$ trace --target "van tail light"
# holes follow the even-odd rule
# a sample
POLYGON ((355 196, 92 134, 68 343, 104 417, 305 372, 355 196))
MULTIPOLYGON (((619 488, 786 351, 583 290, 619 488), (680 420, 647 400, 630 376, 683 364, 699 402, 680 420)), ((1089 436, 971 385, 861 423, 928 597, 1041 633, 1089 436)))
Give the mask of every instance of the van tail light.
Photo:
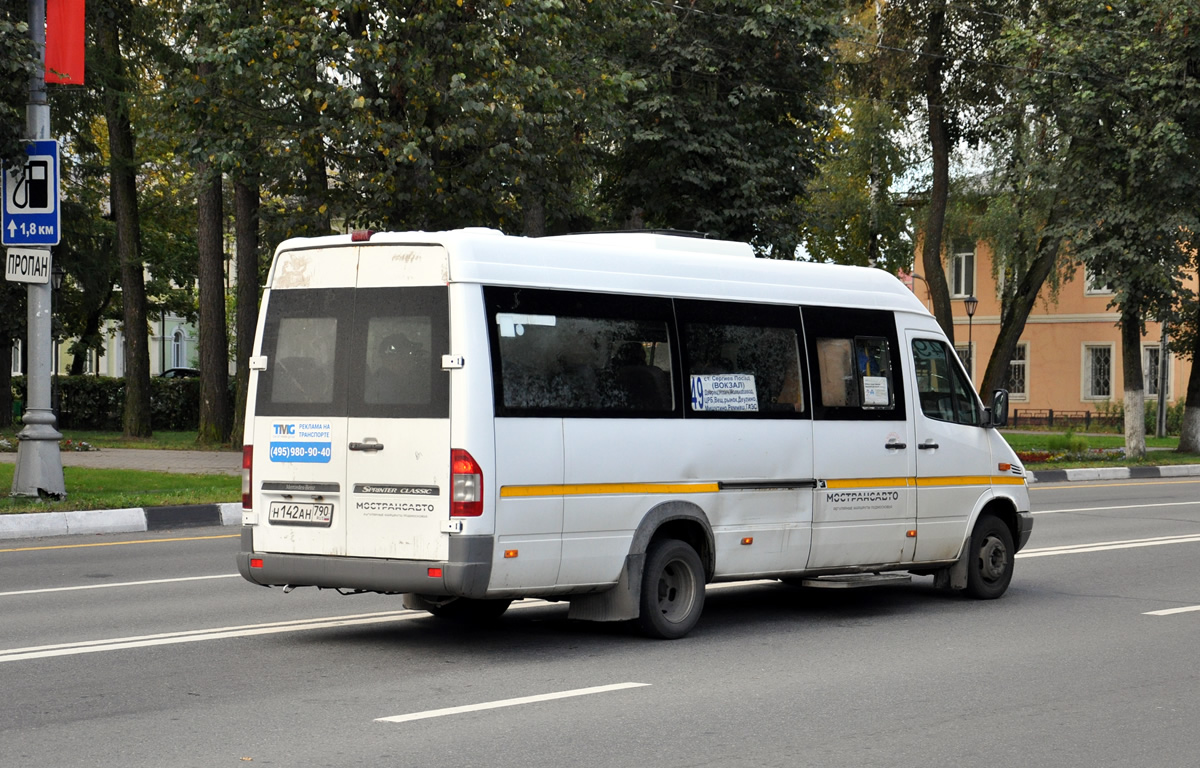
POLYGON ((248 510, 252 509, 252 472, 253 450, 251 445, 243 445, 242 464, 242 508, 248 510))
POLYGON ((481 516, 483 511, 483 474, 479 465, 467 451, 460 449, 451 449, 451 505, 450 516, 455 517, 470 517, 481 516))

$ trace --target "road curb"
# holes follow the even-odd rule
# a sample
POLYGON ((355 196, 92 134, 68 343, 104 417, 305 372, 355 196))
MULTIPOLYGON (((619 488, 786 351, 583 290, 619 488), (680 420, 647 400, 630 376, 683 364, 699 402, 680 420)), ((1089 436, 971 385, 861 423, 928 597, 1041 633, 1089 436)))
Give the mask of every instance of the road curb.
POLYGON ((0 539, 31 538, 70 535, 154 531, 176 528, 241 525, 242 507, 240 502, 227 503, 101 510, 0 515, 0 539))
POLYGON ((1051 483, 1135 479, 1145 479, 1200 476, 1200 465, 1186 464, 1182 465, 1146 466, 1099 468, 1087 468, 1037 471, 1029 473, 1029 483, 1051 483))

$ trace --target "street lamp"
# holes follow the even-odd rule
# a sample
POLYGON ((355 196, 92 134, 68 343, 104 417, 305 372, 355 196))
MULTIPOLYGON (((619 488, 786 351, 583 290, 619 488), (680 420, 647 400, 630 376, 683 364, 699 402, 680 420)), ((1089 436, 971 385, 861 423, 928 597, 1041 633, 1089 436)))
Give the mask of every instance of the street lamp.
POLYGON ((973 315, 975 314, 978 304, 978 299, 972 295, 963 300, 964 305, 968 319, 968 327, 969 331, 968 344, 968 371, 973 383, 973 348, 972 344, 973 332, 973 315))

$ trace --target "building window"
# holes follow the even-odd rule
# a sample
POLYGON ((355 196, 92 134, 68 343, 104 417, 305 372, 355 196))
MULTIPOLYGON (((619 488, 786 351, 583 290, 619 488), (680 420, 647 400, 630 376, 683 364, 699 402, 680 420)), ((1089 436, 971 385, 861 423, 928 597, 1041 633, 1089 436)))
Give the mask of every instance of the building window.
POLYGON ((1099 400, 1112 399, 1112 365, 1113 349, 1111 345, 1084 345, 1084 388, 1083 395, 1084 399, 1099 400))
MULTIPOLYGON (((1143 347, 1143 360, 1144 391, 1147 398, 1157 398, 1159 394, 1160 370, 1159 366, 1161 355, 1160 345, 1148 345, 1143 347)), ((1169 352, 1165 360, 1168 378, 1166 392, 1167 400, 1171 399, 1171 381, 1170 377, 1171 367, 1171 356, 1169 352)))
POLYGON ((171 367, 186 367, 185 362, 185 337, 181 329, 176 329, 172 336, 171 353, 171 367))
POLYGON ((1108 296, 1114 294, 1111 285, 1103 281, 1085 266, 1085 296, 1108 296))
POLYGON ((1010 361, 1007 382, 1007 388, 1010 394, 1010 400, 1028 401, 1028 342, 1019 342, 1014 350, 1012 359, 1010 361))
POLYGON ((951 298, 959 298, 973 295, 975 279, 975 254, 973 246, 966 246, 960 245, 951 256, 949 281, 951 298))
POLYGON ((23 352, 22 341, 19 339, 14 339, 12 345, 12 355, 11 372, 13 376, 23 375, 23 352))

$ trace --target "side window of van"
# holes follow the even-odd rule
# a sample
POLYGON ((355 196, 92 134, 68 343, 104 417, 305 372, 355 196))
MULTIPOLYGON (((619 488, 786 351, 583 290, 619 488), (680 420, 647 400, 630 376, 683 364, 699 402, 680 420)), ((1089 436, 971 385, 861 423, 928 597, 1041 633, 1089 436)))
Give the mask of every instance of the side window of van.
POLYGON ((689 392, 688 414, 698 416, 744 417, 793 417, 807 414, 804 382, 800 360, 798 309, 794 307, 750 306, 736 303, 677 300, 676 305, 683 356, 684 380, 689 392))
POLYGON ((898 420, 905 418, 903 378, 900 374, 899 351, 895 322, 892 313, 884 311, 813 307, 806 307, 802 310, 809 347, 809 356, 814 365, 814 410, 817 418, 830 419, 898 420))
POLYGON ((496 411, 498 415, 645 416, 677 414, 674 383, 675 367, 668 300, 561 291, 485 288, 492 348, 496 411))
POLYGON ((979 424, 980 418, 979 406, 972 387, 956 363, 957 356, 947 344, 937 339, 916 339, 912 342, 919 399, 923 414, 932 419, 974 426, 979 424))

